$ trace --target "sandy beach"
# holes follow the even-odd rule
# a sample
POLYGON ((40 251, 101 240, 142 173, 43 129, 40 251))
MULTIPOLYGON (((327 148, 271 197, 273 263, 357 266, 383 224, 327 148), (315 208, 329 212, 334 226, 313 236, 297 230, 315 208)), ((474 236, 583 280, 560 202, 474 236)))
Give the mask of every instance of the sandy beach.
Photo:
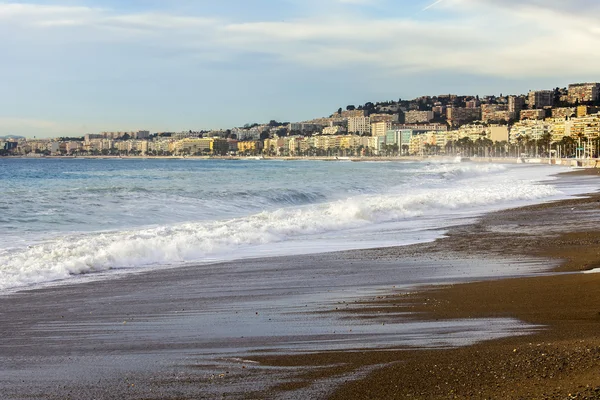
MULTIPOLYGON (((0 298, 0 383, 4 399, 66 399, 330 398, 349 399, 398 398, 600 398, 600 275, 580 273, 600 267, 600 194, 587 197, 493 213, 480 218, 476 223, 457 226, 444 238, 428 244, 317 255, 251 260, 144 272, 110 279, 57 286, 21 292, 0 298), (430 287, 414 273, 420 268, 435 268, 437 286, 430 287), (406 333, 411 324, 429 327, 421 335, 406 333), (443 330, 447 340, 434 347, 426 345, 443 330), (229 289, 219 286, 223 279, 233 283, 229 289), (478 282, 461 282, 461 273, 478 282), (335 286, 343 274, 346 287, 335 286), (476 333, 489 326, 487 337, 476 333), (405 287, 395 287, 399 281, 407 282, 405 287), (242 332, 227 329, 246 327, 242 332)), ((582 174, 598 174, 598 170, 585 170, 582 174)))

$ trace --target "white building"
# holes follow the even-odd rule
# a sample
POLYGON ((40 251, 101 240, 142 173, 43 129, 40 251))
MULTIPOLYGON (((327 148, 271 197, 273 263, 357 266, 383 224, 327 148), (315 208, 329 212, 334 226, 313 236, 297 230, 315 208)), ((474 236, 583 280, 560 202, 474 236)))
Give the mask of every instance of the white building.
POLYGON ((371 121, 369 117, 349 117, 348 120, 348 133, 354 133, 363 134, 371 132, 371 121))

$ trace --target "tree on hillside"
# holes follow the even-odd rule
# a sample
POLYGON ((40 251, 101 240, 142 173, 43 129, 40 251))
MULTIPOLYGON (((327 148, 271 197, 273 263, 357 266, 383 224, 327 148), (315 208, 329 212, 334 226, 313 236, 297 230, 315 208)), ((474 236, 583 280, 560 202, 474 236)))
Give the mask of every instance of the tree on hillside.
POLYGON ((264 140, 270 138, 270 135, 268 131, 265 131, 261 132, 260 136, 260 140, 264 140))

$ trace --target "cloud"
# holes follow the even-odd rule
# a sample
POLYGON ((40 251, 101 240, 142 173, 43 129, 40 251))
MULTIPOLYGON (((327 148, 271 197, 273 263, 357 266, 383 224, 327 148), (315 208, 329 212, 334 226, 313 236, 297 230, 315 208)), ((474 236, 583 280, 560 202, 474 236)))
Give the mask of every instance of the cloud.
MULTIPOLYGON (((446 19, 433 21, 363 16, 344 17, 326 16, 281 21, 235 22, 219 17, 182 16, 165 13, 125 13, 99 8, 30 5, 8 3, 0 4, 0 20, 21 27, 14 35, 44 34, 42 41, 52 41, 52 35, 67 30, 79 41, 116 42, 151 48, 175 47, 193 57, 196 51, 201 51, 210 59, 223 60, 245 54, 268 54, 284 62, 303 63, 310 67, 332 67, 351 64, 367 66, 393 74, 413 70, 454 70, 493 76, 559 74, 568 69, 588 73, 596 68, 590 64, 599 60, 590 50, 600 44, 595 15, 576 13, 577 7, 566 6, 560 1, 543 1, 447 0, 432 3, 424 9, 439 5, 450 16, 446 19), (564 14, 565 9, 572 10, 573 14, 564 14)), ((573 2, 581 6, 587 2, 580 0, 573 2)), ((362 0, 343 0, 354 2, 366 3, 362 0)))
MULTIPOLYGON (((581 79, 596 79, 600 54, 594 50, 600 47, 599 8, 594 2, 583 0, 466 0, 422 1, 405 11, 408 4, 379 0, 377 6, 385 5, 384 13, 370 1, 361 2, 362 7, 334 0, 288 0, 294 11, 284 18, 261 15, 245 19, 240 11, 235 18, 228 14, 194 10, 178 13, 166 6, 161 9, 124 10, 106 7, 0 3, 0 51, 8 62, 0 63, 0 85, 15 99, 0 101, 0 115, 21 114, 14 103, 27 107, 32 98, 39 102, 36 111, 44 113, 42 101, 53 102, 60 98, 56 91, 64 88, 63 102, 78 111, 61 109, 61 116, 48 112, 42 116, 67 120, 71 113, 95 112, 93 106, 111 108, 111 104, 91 102, 101 94, 105 99, 114 96, 136 98, 130 94, 138 91, 166 97, 173 96, 173 86, 179 87, 179 96, 185 95, 190 81, 196 82, 194 89, 204 96, 211 96, 225 86, 231 94, 248 82, 267 91, 277 75, 280 85, 300 81, 303 75, 316 81, 329 79, 336 74, 367 89, 385 82, 386 87, 408 88, 417 96, 428 83, 414 78, 421 76, 463 76, 466 81, 483 77, 488 81, 537 80, 545 77, 555 85, 581 79), (227 86, 234 76, 242 76, 234 86, 227 86), (436 14, 418 12, 435 6, 436 14)), ((125 122, 133 117, 121 108, 111 112, 125 122)), ((144 121, 144 110, 138 110, 137 121, 144 121)), ((455 82, 459 92, 464 88, 455 82)))

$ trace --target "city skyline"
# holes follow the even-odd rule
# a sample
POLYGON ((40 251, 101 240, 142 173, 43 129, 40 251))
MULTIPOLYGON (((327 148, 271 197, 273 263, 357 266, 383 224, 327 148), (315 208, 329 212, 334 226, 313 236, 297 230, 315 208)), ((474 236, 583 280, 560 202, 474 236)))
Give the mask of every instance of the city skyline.
POLYGON ((378 0, 269 1, 245 2, 237 0, 214 2, 132 0, 128 2, 80 0, 60 1, 40 1, 0 2, 0 48, 7 60, 0 68, 5 94, 0 102, 0 136, 12 134, 30 137, 51 137, 109 130, 151 130, 218 129, 271 120, 298 121, 324 116, 345 105, 449 93, 477 95, 519 93, 562 86, 578 81, 598 81, 594 69, 600 58, 594 50, 600 42, 600 30, 594 23, 600 8, 590 0, 565 2, 555 1, 431 0, 418 2, 378 0))

